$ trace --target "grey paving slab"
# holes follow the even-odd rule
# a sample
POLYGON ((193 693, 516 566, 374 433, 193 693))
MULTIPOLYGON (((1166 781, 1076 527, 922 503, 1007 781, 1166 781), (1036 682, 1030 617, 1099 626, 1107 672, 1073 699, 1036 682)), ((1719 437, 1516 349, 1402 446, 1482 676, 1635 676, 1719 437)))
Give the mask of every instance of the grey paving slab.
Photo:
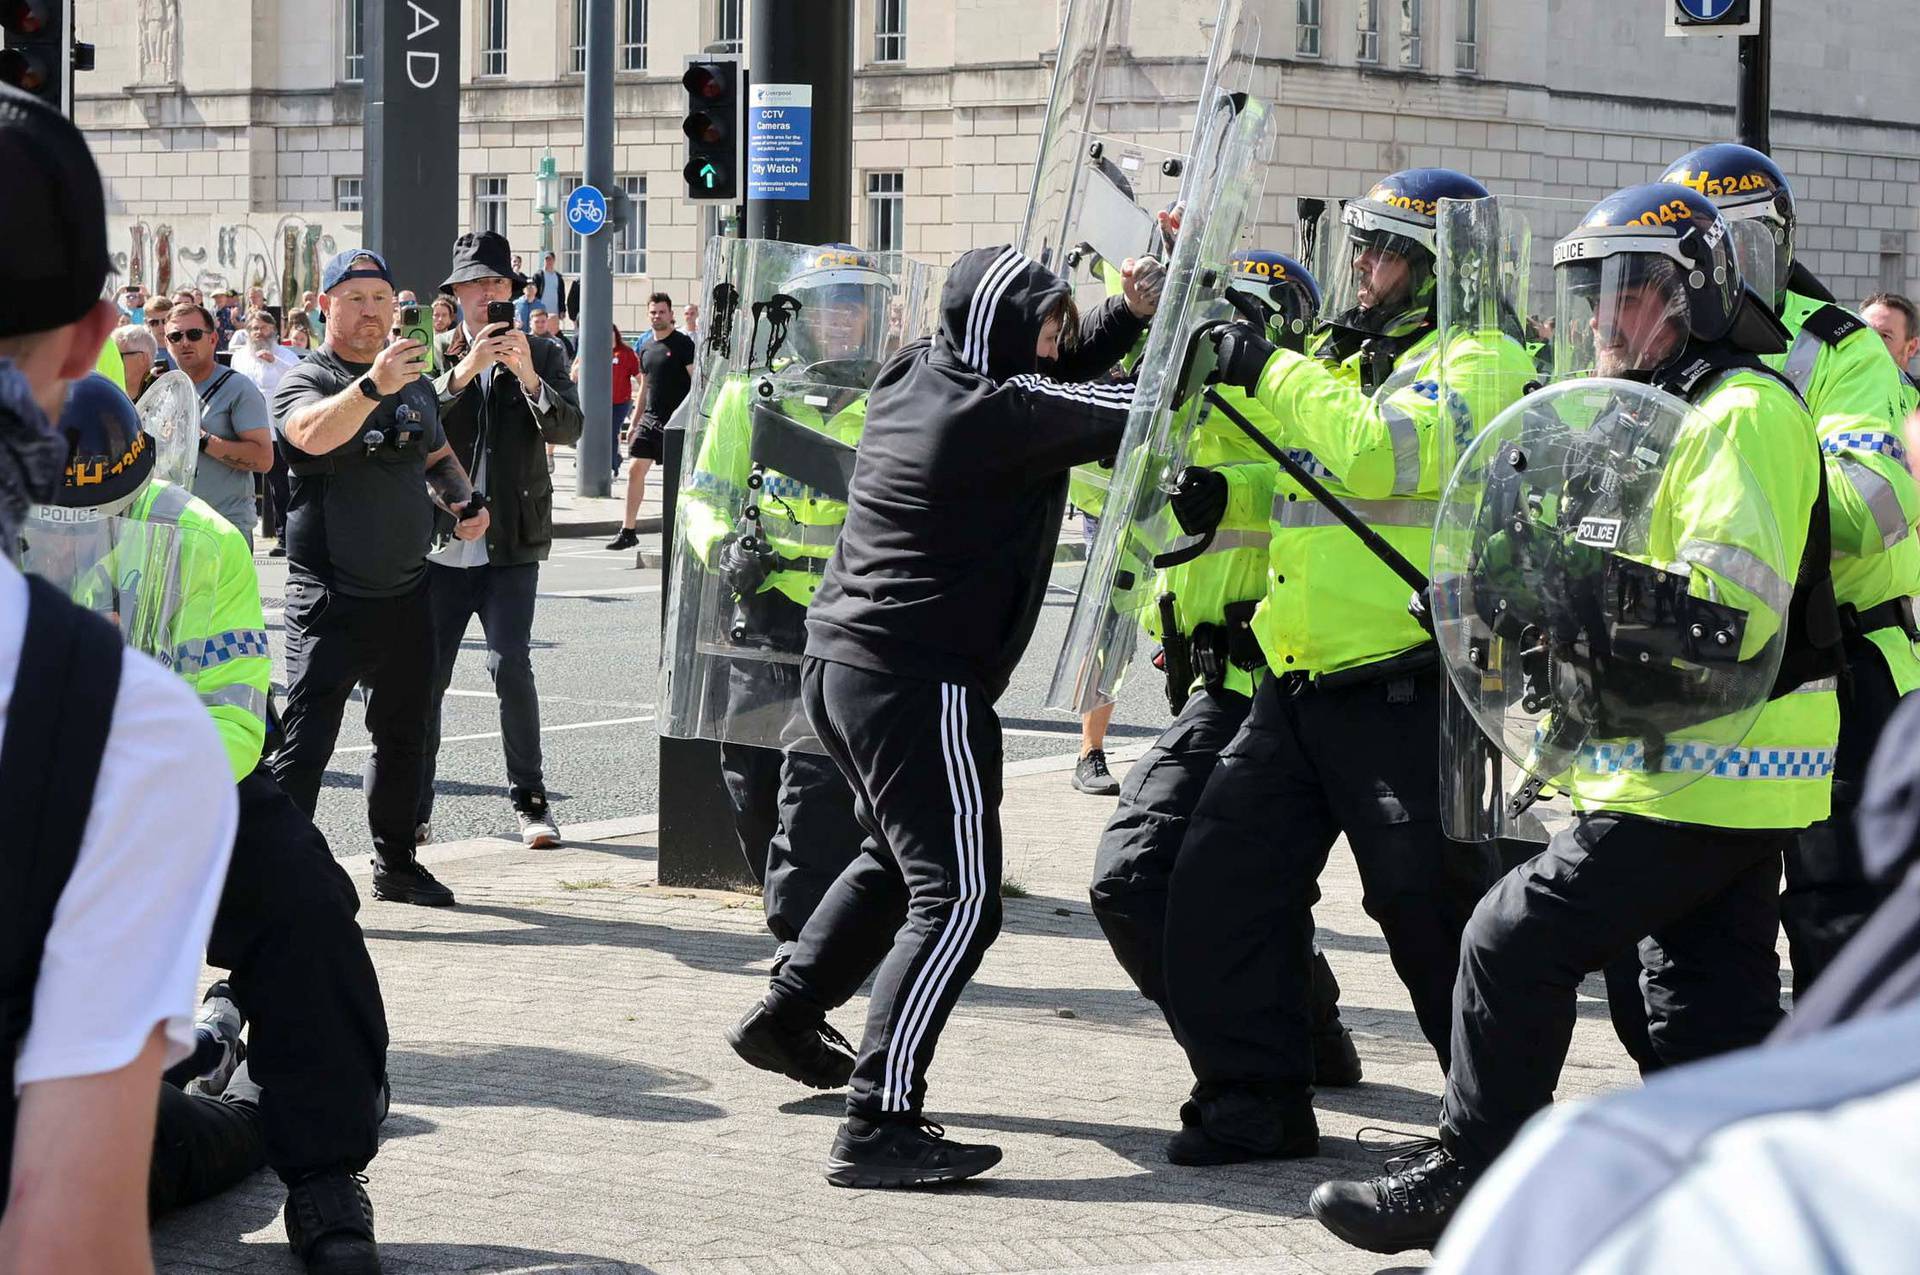
MULTIPOLYGON (((931 1074, 929 1110, 958 1137, 997 1140, 1006 1160, 988 1177, 938 1193, 853 1193, 827 1187, 819 1170, 842 1106, 738 1063, 720 1034, 762 991, 772 951, 755 897, 658 887, 651 820, 614 821, 589 830, 613 839, 540 853, 498 839, 434 848, 435 867, 463 902, 442 913, 367 901, 360 916, 383 981, 392 1031, 393 1114, 368 1179, 389 1272, 653 1271, 681 1275, 902 1272, 1372 1272, 1406 1266, 1344 1248, 1304 1215, 1306 1194, 1327 1174, 1370 1169, 1379 1159, 1352 1140, 1366 1124, 1425 1131, 1437 1110, 1441 1078, 1374 927, 1361 910, 1350 858, 1335 850, 1317 917, 1368 1072, 1364 1086, 1320 1094, 1323 1152, 1316 1160, 1201 1170, 1171 1167, 1160 1152, 1190 1077, 1156 1010, 1134 993, 1100 937, 1084 896, 1094 843, 1112 803, 1072 792, 1061 769, 1034 764, 1009 778, 1004 813, 1007 870, 1029 894, 1008 900, 1003 933, 957 1010, 931 1074)), ((155 1252, 163 1272, 288 1271, 277 1182, 264 1173, 223 1198, 158 1223, 155 1252)), ((1584 997, 1564 1089, 1588 1093, 1633 1081, 1598 998, 1584 997)), ((859 997, 834 1018, 856 1038, 866 1003, 859 997)))

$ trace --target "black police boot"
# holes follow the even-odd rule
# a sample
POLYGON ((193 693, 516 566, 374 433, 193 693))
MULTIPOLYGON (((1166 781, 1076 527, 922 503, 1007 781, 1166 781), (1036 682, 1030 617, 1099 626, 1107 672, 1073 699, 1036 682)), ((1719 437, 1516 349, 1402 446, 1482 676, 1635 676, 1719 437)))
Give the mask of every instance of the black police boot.
POLYGON ((1362 1064, 1350 1032, 1336 1021, 1332 1030, 1316 1032, 1312 1039, 1315 1086, 1325 1088, 1340 1088, 1357 1086, 1363 1079, 1362 1064))
POLYGON ((372 891, 375 899, 432 907, 453 906, 457 901, 451 890, 438 881, 425 866, 413 861, 400 864, 387 864, 375 859, 372 891))
POLYGON ((1077 762, 1071 781, 1074 788, 1089 795, 1117 796, 1120 785, 1108 769, 1104 749, 1093 749, 1082 755, 1077 762))
POLYGON ((1435 1139, 1420 1140, 1407 1154, 1387 1160, 1383 1175, 1364 1181, 1330 1181, 1317 1186, 1309 1200, 1310 1213, 1335 1235, 1347 1243, 1374 1253, 1390 1254, 1417 1248, 1431 1249, 1437 1243, 1458 1206, 1478 1176, 1435 1139))
POLYGON ((310 1275, 379 1275, 382 1270, 374 1237, 373 1211, 364 1187, 365 1177, 343 1171, 327 1171, 308 1176, 291 1186, 285 1211, 285 1227, 291 1247, 310 1275))
POLYGON ((957 1181, 977 1175, 999 1163, 1003 1154, 998 1146, 947 1142, 941 1125, 917 1116, 908 1119, 871 1122, 844 1121, 836 1134, 826 1168, 826 1179, 831 1185, 853 1188, 900 1188, 957 1181))
POLYGON ((1166 1143, 1168 1162, 1185 1166, 1211 1166, 1269 1159, 1310 1158, 1318 1152, 1318 1128, 1310 1100, 1302 1094, 1279 1098, 1240 1087, 1209 1092, 1181 1105, 1182 1129, 1166 1143))
POLYGON ((740 1057, 756 1068, 774 1072, 816 1089, 843 1088, 851 1078, 856 1056, 844 1036, 823 1020, 809 1027, 796 1027, 779 1020, 763 1002, 755 1005, 725 1036, 729 1044, 740 1057))

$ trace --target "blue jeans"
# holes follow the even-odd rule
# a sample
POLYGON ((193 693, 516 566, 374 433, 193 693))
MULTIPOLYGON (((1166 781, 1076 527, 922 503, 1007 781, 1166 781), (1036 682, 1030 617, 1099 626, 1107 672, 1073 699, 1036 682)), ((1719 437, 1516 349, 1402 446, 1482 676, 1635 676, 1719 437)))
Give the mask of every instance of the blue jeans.
POLYGON ((497 694, 507 777, 517 803, 525 792, 544 792, 538 699, 530 658, 530 633, 534 614, 539 564, 493 565, 460 568, 428 563, 428 578, 438 662, 428 718, 426 745, 416 822, 430 821, 441 728, 441 708, 470 619, 479 616, 487 649, 487 669, 497 694))

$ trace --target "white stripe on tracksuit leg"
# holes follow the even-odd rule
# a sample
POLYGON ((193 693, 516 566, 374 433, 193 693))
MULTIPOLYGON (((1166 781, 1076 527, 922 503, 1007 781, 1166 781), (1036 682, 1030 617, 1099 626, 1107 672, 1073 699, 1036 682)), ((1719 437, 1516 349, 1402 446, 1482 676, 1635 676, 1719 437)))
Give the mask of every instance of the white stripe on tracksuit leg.
POLYGON ((976 780, 968 782, 971 759, 965 732, 964 688, 942 683, 941 741, 954 817, 955 855, 959 896, 946 927, 901 1004, 889 1044, 881 1109, 902 1112, 909 1110, 915 1053, 932 1011, 978 926, 983 866, 976 836, 981 801, 976 780))

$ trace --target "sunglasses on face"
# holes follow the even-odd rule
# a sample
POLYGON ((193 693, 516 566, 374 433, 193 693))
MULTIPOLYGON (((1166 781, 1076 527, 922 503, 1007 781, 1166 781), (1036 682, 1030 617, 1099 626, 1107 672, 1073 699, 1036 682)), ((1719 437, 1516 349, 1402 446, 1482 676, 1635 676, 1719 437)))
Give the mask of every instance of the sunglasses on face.
POLYGON ((208 336, 207 329, 197 327, 186 329, 176 330, 167 334, 167 341, 171 344, 179 344, 183 342, 198 342, 208 336))

